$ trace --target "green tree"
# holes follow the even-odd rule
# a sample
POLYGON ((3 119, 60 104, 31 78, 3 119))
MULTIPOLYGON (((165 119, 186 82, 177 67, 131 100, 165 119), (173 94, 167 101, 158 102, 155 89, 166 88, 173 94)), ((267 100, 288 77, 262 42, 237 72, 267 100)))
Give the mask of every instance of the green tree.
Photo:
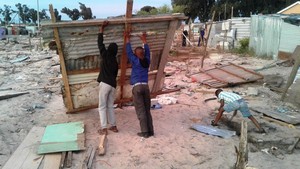
POLYGON ((29 11, 30 11, 29 7, 26 6, 28 5, 23 4, 23 5, 20 3, 19 3, 15 5, 18 11, 19 17, 22 22, 22 23, 26 24, 27 22, 31 22, 29 15, 29 11))
POLYGON ((84 18, 84 20, 91 19, 96 18, 96 17, 92 15, 92 11, 91 8, 84 6, 86 5, 79 2, 80 6, 80 11, 81 9, 80 14, 83 20, 84 18))
POLYGON ((211 10, 211 9, 215 3, 215 0, 172 0, 172 6, 176 5, 183 6, 184 6, 184 14, 193 20, 198 17, 202 21, 206 21, 211 18, 212 13, 211 10))
POLYGON ((80 14, 79 10, 75 8, 76 9, 71 10, 68 8, 64 7, 61 11, 61 13, 64 13, 69 16, 70 19, 74 21, 74 20, 78 20, 80 18, 80 14))
POLYGON ((4 9, 1 9, 0 7, 0 13, 3 17, 4 21, 4 24, 7 24, 11 21, 12 17, 11 19, 11 14, 15 13, 17 11, 15 11, 10 8, 12 7, 8 5, 4 5, 4 9))
POLYGON ((59 13, 57 9, 55 7, 54 11, 54 15, 56 19, 56 21, 61 21, 61 15, 59 15, 59 13))
POLYGON ((174 13, 172 9, 167 5, 163 5, 163 6, 157 8, 149 6, 145 6, 140 9, 141 10, 136 12, 138 16, 139 15, 152 15, 163 14, 174 13))

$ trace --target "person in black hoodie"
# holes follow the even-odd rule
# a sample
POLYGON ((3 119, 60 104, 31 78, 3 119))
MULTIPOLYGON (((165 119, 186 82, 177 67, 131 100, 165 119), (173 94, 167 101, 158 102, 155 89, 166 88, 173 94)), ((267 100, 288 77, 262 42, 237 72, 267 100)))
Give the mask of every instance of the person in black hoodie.
POLYGON ((107 49, 103 43, 103 34, 104 28, 108 25, 108 21, 104 21, 102 25, 99 30, 98 39, 98 47, 100 51, 100 60, 101 58, 100 67, 100 72, 97 79, 99 83, 99 104, 98 108, 100 117, 101 128, 98 132, 101 134, 108 134, 107 125, 109 122, 110 126, 108 129, 114 132, 118 132, 116 125, 115 113, 114 112, 114 106, 113 108, 115 98, 116 88, 117 83, 116 79, 118 72, 118 65, 116 56, 118 51, 118 45, 115 43, 110 43, 107 49))

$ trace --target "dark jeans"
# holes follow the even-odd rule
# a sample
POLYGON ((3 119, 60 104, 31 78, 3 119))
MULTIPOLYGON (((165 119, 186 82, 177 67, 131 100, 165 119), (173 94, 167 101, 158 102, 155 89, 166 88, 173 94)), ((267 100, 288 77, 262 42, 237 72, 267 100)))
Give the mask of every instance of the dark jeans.
POLYGON ((138 86, 134 86, 132 90, 133 98, 133 102, 135 107, 136 113, 140 123, 141 132, 153 132, 153 125, 152 118, 150 110, 151 103, 149 86, 147 85, 136 85, 138 86))

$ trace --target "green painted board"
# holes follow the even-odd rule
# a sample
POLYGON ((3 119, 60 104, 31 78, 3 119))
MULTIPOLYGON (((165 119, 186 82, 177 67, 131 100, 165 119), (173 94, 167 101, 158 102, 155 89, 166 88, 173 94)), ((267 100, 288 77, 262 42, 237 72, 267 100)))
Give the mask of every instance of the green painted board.
POLYGON ((72 122, 68 123, 64 123, 60 124, 48 125, 45 130, 41 143, 38 149, 38 154, 52 153, 57 152, 70 151, 83 150, 85 149, 84 142, 85 139, 84 134, 84 123, 82 122, 72 122))

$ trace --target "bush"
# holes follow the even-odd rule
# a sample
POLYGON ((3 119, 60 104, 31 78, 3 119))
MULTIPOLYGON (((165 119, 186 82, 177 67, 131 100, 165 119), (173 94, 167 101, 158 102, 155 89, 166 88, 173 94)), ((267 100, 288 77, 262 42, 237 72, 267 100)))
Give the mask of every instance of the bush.
POLYGON ((253 55, 253 51, 250 51, 249 48, 249 43, 250 39, 248 38, 244 38, 239 41, 240 45, 240 46, 232 51, 235 53, 237 53, 242 55, 243 56, 249 55, 253 55))

